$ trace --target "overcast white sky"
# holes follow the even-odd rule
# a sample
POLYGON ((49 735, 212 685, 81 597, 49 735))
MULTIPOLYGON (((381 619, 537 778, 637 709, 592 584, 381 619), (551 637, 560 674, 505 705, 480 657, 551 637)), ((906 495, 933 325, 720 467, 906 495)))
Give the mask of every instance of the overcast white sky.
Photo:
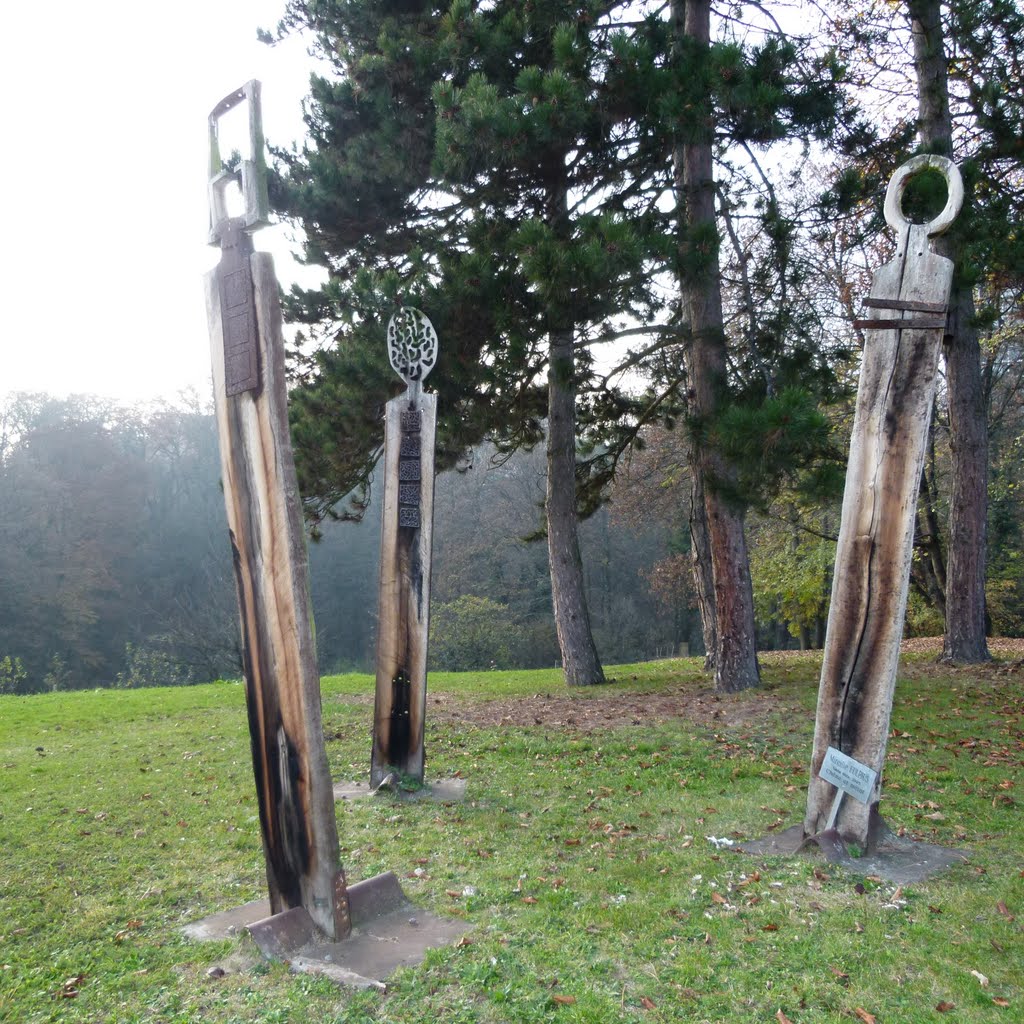
MULTIPOLYGON (((265 131, 269 141, 284 146, 302 136, 301 104, 314 63, 297 38, 272 48, 256 42, 256 27, 273 28, 283 13, 284 0, 184 0, 156 6, 132 0, 52 0, 44 5, 16 4, 6 11, 0 51, 0 118, 3 134, 3 235, 0 244, 0 395, 14 391, 99 394, 129 401, 173 396, 188 386, 209 397, 209 356, 202 276, 218 257, 206 244, 206 116, 218 100, 252 77, 262 80, 265 131)), ((256 234, 256 246, 275 253, 279 279, 286 284, 304 272, 287 255, 292 248, 282 228, 268 228, 256 234)))

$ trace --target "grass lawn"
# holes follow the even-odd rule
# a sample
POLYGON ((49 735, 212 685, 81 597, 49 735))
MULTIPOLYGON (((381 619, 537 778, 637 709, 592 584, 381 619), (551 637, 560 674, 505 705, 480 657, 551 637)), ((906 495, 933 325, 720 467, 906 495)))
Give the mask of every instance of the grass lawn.
MULTIPOLYGON (((338 806, 343 863, 352 882, 392 868, 417 905, 468 920, 467 939, 390 978, 387 993, 351 993, 272 963, 213 979, 206 971, 236 951, 238 942, 195 944, 180 937, 181 924, 262 895, 264 877, 241 685, 226 683, 186 688, 0 697, 0 1022, 154 1022, 566 1022, 836 1022, 1017 1021, 1024 1019, 1024 825, 1024 667, 1006 662, 976 670, 950 670, 921 655, 904 657, 897 694, 882 810, 889 822, 913 835, 971 851, 970 861, 924 884, 901 888, 832 868, 817 859, 761 859, 717 848, 708 838, 754 838, 802 818, 819 657, 766 657, 761 690, 717 700, 694 659, 612 668, 617 684, 569 694, 555 671, 432 675, 427 747, 429 779, 459 774, 469 781, 466 803, 450 806, 379 799, 338 806)), ((335 779, 368 775, 371 680, 363 675, 324 679, 324 720, 335 779)))

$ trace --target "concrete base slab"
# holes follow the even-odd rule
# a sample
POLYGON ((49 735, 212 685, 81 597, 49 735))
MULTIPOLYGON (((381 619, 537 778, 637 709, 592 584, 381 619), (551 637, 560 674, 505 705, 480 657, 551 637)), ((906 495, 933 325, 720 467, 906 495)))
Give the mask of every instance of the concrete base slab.
POLYGON ((236 938, 244 933, 250 924, 270 916, 271 912, 270 903, 267 898, 247 903, 235 908, 216 913, 200 920, 183 926, 182 931, 186 937, 196 941, 216 941, 236 938))
POLYGON ((295 908, 269 917, 269 902, 261 899, 184 926, 186 936, 199 940, 225 939, 248 934, 266 958, 285 961, 294 972, 320 974, 343 986, 385 988, 384 979, 398 968, 418 964, 429 949, 449 944, 470 928, 466 922, 452 918, 442 918, 415 907, 403 893, 396 877, 391 872, 355 884, 348 889, 353 930, 350 936, 339 942, 329 941, 321 934, 303 908, 295 908))
POLYGON ((874 849, 858 857, 851 856, 846 846, 835 832, 823 833, 820 841, 804 839, 802 825, 796 825, 780 833, 738 844, 735 848, 749 854, 772 856, 812 855, 818 849, 829 863, 838 864, 852 873, 863 875, 875 875, 897 885, 907 885, 921 882, 957 864, 967 862, 970 852, 954 850, 897 836, 887 829, 879 837, 874 849))
POLYGON ((349 800, 358 800, 376 796, 391 796, 403 801, 414 802, 420 801, 442 803, 455 803, 464 802, 466 795, 466 780, 459 778, 447 778, 428 783, 417 789, 407 790, 400 787, 384 786, 372 789, 368 781, 342 781, 334 784, 334 797, 336 801, 349 800))

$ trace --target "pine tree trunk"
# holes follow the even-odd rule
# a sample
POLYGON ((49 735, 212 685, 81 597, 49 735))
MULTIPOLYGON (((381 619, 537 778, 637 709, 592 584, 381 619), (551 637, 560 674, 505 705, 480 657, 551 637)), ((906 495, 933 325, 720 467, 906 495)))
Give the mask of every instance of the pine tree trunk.
MULTIPOLYGON (((943 660, 974 664, 990 658, 985 635, 985 578, 987 519, 988 434, 979 344, 974 324, 975 308, 970 286, 959 284, 955 276, 951 304, 951 331, 944 340, 951 437, 952 489, 950 498, 945 630, 943 660)), ((913 39, 915 69, 918 82, 920 135, 924 149, 952 158, 952 130, 940 0, 909 0, 907 6, 913 39)), ((943 237, 935 247, 935 252, 957 261, 956 244, 943 237)))
POLYGON ((934 462, 934 417, 930 428, 928 455, 921 481, 916 521, 915 546, 918 553, 912 572, 912 582, 931 607, 935 607, 945 619, 946 611, 946 563, 942 545, 936 506, 938 498, 934 462))
MULTIPOLYGON (((584 575, 579 543, 575 477, 576 456, 575 419, 576 384, 575 377, 574 333, 569 312, 554 308, 549 311, 548 415, 546 519, 554 615, 565 680, 569 687, 604 683, 604 674, 593 637, 584 586, 584 575)), ((553 174, 558 180, 549 193, 549 218, 556 231, 566 228, 568 215, 568 195, 560 162, 553 174)))
POLYGON ((714 672, 717 641, 715 598, 711 548, 707 525, 707 516, 704 492, 703 475, 697 470, 691 444, 686 455, 691 469, 691 499, 689 515, 689 524, 691 540, 691 562, 696 598, 701 621, 702 635, 705 649, 704 672, 714 672))
POLYGON ((987 535, 988 445, 987 419, 977 334, 971 323, 974 313, 973 297, 968 289, 960 289, 954 308, 955 334, 947 337, 945 349, 952 464, 946 591, 946 619, 943 659, 960 663, 979 663, 990 659, 986 638, 985 578, 987 535))
MULTIPOLYGON (((721 490, 710 482, 728 480, 731 470, 708 444, 692 445, 694 477, 699 477, 703 488, 715 601, 715 689, 732 693, 759 684, 759 671, 756 654, 752 589, 742 512, 723 498, 721 490)), ((726 355, 718 253, 703 253, 704 272, 681 276, 680 285, 683 317, 692 334, 687 354, 691 412, 698 423, 706 423, 715 414, 726 379, 726 355)), ((715 190, 712 149, 713 126, 709 124, 703 138, 676 145, 673 155, 676 182, 687 236, 715 237, 715 190)), ((673 0, 675 30, 705 46, 710 44, 710 0, 673 0)))
POLYGON ((575 398, 573 338, 572 330, 551 331, 548 383, 548 421, 546 521, 555 623, 566 683, 571 686, 604 683, 603 671, 592 635, 584 588, 584 577, 578 537, 575 483, 575 398))

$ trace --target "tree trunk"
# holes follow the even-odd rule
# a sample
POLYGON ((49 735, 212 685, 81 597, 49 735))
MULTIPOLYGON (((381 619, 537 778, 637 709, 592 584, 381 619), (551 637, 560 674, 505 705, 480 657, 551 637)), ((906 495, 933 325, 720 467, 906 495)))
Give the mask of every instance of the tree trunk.
POLYGON ((546 519, 554 614, 565 679, 569 686, 590 685, 604 682, 604 674, 592 635, 584 588, 584 577, 578 537, 575 480, 575 400, 573 334, 571 329, 551 331, 548 383, 548 421, 546 519))
POLYGON ((950 505, 946 594, 946 620, 943 659, 961 663, 979 663, 990 659, 986 638, 985 580, 987 530, 988 438, 984 393, 980 368, 980 350, 976 331, 972 324, 974 301, 969 289, 962 287, 954 298, 953 313, 955 334, 948 336, 944 347, 949 405, 952 470, 950 505))
MULTIPOLYGON (((546 520, 554 615, 565 680, 571 686, 599 684, 606 681, 592 633, 584 586, 584 575, 579 543, 575 477, 576 456, 575 433, 575 377, 574 334, 569 315, 559 310, 552 310, 550 316, 549 344, 546 520)), ((567 190, 561 182, 550 194, 550 218, 556 229, 567 223, 567 190)))
MULTIPOLYGON (((730 469, 709 444, 691 445, 694 477, 700 479, 703 491, 714 589, 715 623, 715 678, 718 691, 733 692, 757 685, 760 679, 756 653, 752 587, 744 531, 742 511, 725 500, 715 482, 729 480, 730 469)), ((711 253, 697 249, 688 254, 703 259, 702 271, 680 276, 682 313, 692 333, 687 353, 691 413, 698 424, 706 424, 715 414, 726 380, 726 354, 717 245, 711 253)), ((709 116, 703 137, 674 146, 674 169, 684 231, 683 246, 693 246, 692 238, 699 238, 697 245, 707 245, 707 238, 717 238, 712 148, 714 129, 709 116)), ((673 18, 676 32, 706 46, 710 44, 710 0, 673 0, 673 18)))
POLYGON ((934 421, 929 431, 928 456, 922 476, 918 502, 915 536, 915 547, 918 553, 913 569, 912 582, 930 606, 936 608, 944 618, 946 614, 946 566, 941 541, 936 505, 938 496, 935 476, 934 421))
POLYGON ((713 577, 711 548, 707 525, 707 517, 702 474, 697 471, 691 444, 686 455, 691 469, 691 500, 689 516, 691 543, 691 561, 696 598, 701 621, 702 635, 705 649, 704 672, 714 672, 717 640, 714 581, 713 577))
MULTIPOLYGON (((950 305, 950 331, 944 339, 951 440, 952 486, 950 498, 945 630, 943 660, 974 664, 990 659, 985 633, 985 580, 987 511, 988 432, 973 293, 957 273, 950 305)), ((952 130, 940 0, 908 0, 907 9, 913 37, 914 59, 919 95, 919 126, 922 145, 927 151, 952 158, 952 130)), ((934 251, 957 262, 957 246, 951 239, 939 239, 934 251)))

